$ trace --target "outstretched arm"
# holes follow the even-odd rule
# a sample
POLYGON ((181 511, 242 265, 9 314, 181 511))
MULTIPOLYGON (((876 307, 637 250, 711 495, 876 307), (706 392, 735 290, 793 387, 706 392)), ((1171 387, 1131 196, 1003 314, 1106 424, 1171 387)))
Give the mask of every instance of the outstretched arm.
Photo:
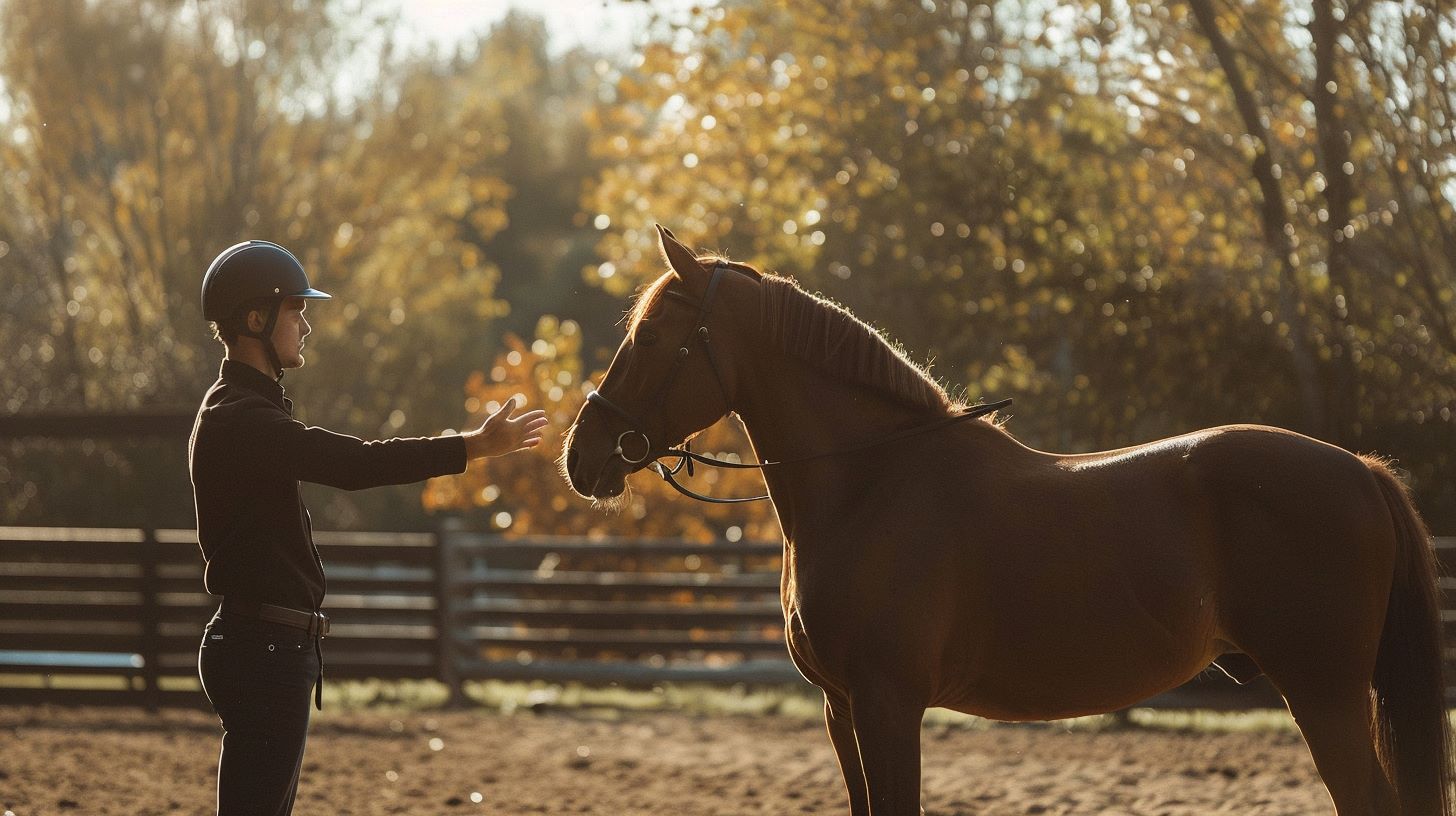
POLYGON ((407 483, 464 471, 469 460, 512 453, 539 445, 547 421, 542 410, 533 410, 513 418, 517 400, 511 399, 475 430, 449 436, 369 441, 315 427, 306 426, 281 411, 269 411, 257 434, 250 438, 252 452, 267 458, 269 468, 277 468, 297 479, 350 490, 407 483))
POLYGON ((535 409, 514 417, 512 415, 517 407, 517 399, 513 397, 498 410, 489 416, 479 428, 462 434, 466 445, 466 456, 468 460, 503 455, 535 447, 541 442, 547 421, 544 410, 535 409))

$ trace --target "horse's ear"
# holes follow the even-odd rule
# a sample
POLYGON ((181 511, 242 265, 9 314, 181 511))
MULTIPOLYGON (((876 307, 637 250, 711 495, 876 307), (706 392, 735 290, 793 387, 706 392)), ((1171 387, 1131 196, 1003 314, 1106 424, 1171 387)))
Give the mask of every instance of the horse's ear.
POLYGON ((698 262, 694 253, 676 239, 669 229, 659 224, 655 226, 658 231, 662 253, 664 258, 673 272, 678 278, 691 286, 703 286, 707 268, 698 262))

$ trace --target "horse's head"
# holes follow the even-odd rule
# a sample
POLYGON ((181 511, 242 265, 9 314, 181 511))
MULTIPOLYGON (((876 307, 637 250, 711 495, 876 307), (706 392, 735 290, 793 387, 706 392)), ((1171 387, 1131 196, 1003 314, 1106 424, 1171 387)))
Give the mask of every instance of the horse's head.
POLYGON ((650 465, 666 449, 677 446, 732 411, 741 353, 735 346, 736 326, 747 315, 757 316, 757 273, 746 267, 715 259, 700 259, 659 225, 659 240, 670 270, 640 294, 628 320, 627 333, 597 391, 590 396, 567 435, 562 467, 575 493, 594 499, 611 499, 624 493, 627 475, 650 465))

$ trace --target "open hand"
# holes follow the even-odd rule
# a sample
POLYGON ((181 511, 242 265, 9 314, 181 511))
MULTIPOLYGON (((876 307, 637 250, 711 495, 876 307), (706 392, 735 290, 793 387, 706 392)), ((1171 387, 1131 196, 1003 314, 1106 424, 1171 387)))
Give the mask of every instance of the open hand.
POLYGON ((462 434, 466 444, 467 460, 503 455, 535 447, 541 442, 544 429, 547 424, 545 412, 539 409, 529 411, 517 417, 511 416, 517 406, 517 399, 513 397, 499 409, 490 415, 479 428, 462 434))

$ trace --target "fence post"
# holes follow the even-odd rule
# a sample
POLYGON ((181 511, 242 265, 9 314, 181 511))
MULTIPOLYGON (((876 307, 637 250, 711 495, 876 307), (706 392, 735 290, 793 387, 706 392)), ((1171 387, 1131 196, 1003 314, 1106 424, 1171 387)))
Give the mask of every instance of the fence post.
POLYGON ((434 551, 436 630, 436 678, 448 688, 447 707, 464 706, 469 701, 463 691, 458 664, 460 653, 456 639, 455 596, 452 576, 459 563, 454 544, 454 535, 463 529, 463 521, 447 515, 437 526, 434 536, 435 542, 434 551))
POLYGON ((142 532, 140 560, 142 607, 141 613, 142 637, 140 652, 143 661, 142 678, 145 685, 143 696, 145 708, 149 711, 156 711, 161 703, 160 682, 161 671, 160 662, 161 646, 159 593, 160 589, 159 563, 160 559, 159 545, 155 530, 146 527, 142 532))

